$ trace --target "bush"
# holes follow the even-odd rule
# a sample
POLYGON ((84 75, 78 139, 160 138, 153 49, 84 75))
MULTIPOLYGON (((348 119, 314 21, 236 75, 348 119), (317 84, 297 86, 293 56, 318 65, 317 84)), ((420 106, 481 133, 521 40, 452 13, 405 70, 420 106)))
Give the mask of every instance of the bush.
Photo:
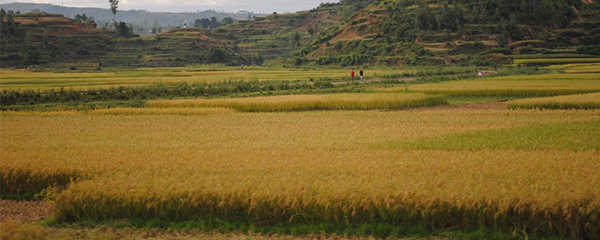
POLYGON ((588 36, 587 35, 585 32, 578 30, 566 30, 559 33, 558 32, 558 36, 564 37, 575 38, 584 36, 588 36))
POLYGON ((495 49, 491 49, 486 52, 489 54, 496 53, 500 53, 506 55, 511 55, 512 53, 512 51, 508 48, 493 48, 495 49))
POLYGON ((535 53, 535 49, 531 44, 526 47, 519 50, 519 53, 522 54, 531 54, 535 53))
POLYGON ((577 53, 580 54, 581 54, 600 55, 600 45, 591 45, 587 46, 580 46, 576 48, 577 53))

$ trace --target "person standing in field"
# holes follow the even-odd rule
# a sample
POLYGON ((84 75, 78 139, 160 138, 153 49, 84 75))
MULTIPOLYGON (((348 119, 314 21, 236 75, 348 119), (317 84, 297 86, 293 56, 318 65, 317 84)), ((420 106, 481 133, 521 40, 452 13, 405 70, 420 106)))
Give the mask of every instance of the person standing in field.
POLYGON ((360 77, 361 83, 363 80, 363 75, 364 73, 362 69, 360 71, 360 77))
POLYGON ((351 74, 351 80, 354 81, 354 78, 355 74, 354 69, 352 69, 351 74))

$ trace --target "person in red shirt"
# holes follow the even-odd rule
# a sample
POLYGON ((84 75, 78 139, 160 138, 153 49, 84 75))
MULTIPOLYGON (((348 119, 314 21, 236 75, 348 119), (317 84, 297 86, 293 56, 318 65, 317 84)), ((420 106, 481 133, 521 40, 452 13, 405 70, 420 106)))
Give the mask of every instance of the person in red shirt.
POLYGON ((353 69, 352 68, 351 75, 351 80, 353 81, 354 80, 354 76, 355 74, 353 69))

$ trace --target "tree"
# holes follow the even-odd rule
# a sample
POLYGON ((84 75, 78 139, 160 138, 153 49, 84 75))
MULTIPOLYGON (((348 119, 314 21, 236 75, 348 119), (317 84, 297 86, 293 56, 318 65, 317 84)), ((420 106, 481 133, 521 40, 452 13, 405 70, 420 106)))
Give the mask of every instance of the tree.
POLYGON ((222 25, 227 25, 232 24, 234 23, 234 19, 230 17, 225 17, 227 18, 223 18, 221 22, 222 22, 222 25))
POLYGON ((60 30, 59 28, 58 32, 58 36, 56 42, 59 54, 63 55, 63 51, 66 51, 66 41, 65 36, 61 28, 60 30))
POLYGON ((131 35, 130 30, 126 23, 121 21, 121 22, 118 23, 117 30, 118 35, 122 37, 127 38, 131 35))
POLYGON ((301 38, 300 34, 297 32, 295 32, 292 38, 293 41, 292 41, 295 46, 299 46, 301 38))
POLYGON ((225 48, 221 47, 216 47, 218 48, 214 48, 210 49, 208 54, 207 55, 206 60, 210 63, 226 63, 231 60, 230 59, 230 58, 233 54, 227 51, 225 48))
POLYGON ((211 16, 210 23, 210 29, 212 29, 217 28, 221 26, 221 24, 217 19, 217 18, 213 16, 212 18, 211 16))
POLYGON ((116 15, 117 10, 118 6, 118 0, 109 0, 109 2, 111 6, 111 10, 114 16, 115 15, 116 15))
POLYGON ((315 29, 311 27, 309 28, 308 28, 307 32, 308 30, 308 33, 312 36, 310 37, 314 37, 315 31, 315 29))
POLYGON ((211 23, 211 21, 210 20, 206 18, 202 18, 200 21, 200 27, 203 28, 208 29, 210 27, 211 23))

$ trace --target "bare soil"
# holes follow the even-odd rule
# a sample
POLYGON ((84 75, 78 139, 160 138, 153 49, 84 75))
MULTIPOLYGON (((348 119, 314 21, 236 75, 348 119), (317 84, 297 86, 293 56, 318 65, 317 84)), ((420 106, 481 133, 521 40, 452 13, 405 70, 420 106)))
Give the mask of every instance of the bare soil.
POLYGON ((27 201, 5 200, 0 200, 0 221, 11 219, 20 222, 33 222, 42 220, 51 215, 53 211, 52 203, 48 201, 27 201))

